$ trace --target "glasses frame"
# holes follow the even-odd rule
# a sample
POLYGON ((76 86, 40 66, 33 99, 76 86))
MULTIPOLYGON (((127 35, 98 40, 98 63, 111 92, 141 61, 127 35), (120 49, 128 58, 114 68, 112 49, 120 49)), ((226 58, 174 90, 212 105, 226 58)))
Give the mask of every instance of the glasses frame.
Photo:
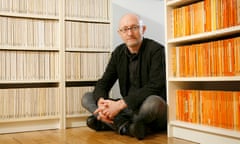
POLYGON ((129 30, 133 32, 136 32, 138 30, 140 30, 138 29, 142 26, 140 25, 134 25, 132 26, 120 28, 118 31, 121 33, 125 33, 124 34, 128 32, 129 30))

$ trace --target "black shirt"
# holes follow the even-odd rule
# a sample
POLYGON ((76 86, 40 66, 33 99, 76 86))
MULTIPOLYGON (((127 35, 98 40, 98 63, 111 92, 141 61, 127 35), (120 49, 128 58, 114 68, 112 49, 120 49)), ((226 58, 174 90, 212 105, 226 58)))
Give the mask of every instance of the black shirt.
POLYGON ((129 63, 128 68, 129 66, 128 70, 129 68, 129 84, 128 95, 130 95, 135 92, 138 88, 138 74, 139 76, 138 69, 139 61, 138 54, 131 54, 127 49, 126 53, 128 57, 128 61, 129 63))

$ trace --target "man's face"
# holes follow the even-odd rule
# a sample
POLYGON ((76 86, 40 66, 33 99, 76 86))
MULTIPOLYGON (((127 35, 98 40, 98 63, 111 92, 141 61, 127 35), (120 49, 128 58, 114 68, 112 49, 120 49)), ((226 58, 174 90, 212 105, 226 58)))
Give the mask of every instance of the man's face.
POLYGON ((143 34, 145 30, 145 26, 140 25, 139 20, 135 17, 131 16, 127 16, 121 19, 120 23, 118 32, 123 41, 124 41, 129 48, 139 48, 140 45, 143 37, 143 34))

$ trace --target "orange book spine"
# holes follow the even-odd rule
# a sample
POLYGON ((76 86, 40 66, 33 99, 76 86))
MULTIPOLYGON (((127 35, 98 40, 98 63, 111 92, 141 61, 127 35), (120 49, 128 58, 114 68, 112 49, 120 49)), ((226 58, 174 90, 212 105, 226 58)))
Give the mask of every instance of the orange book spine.
POLYGON ((217 11, 216 6, 216 1, 218 0, 211 0, 211 9, 210 7, 211 11, 211 30, 214 31, 216 30, 216 9, 217 11))
POLYGON ((183 113, 184 113, 183 106, 183 90, 177 90, 177 100, 176 115, 176 119, 178 120, 182 120, 180 121, 184 120, 183 116, 184 118, 183 113))
POLYGON ((227 99, 226 92, 223 91, 221 94, 221 127, 223 128, 227 128, 227 99))
POLYGON ((205 31, 208 32, 212 30, 211 27, 211 20, 212 22, 211 17, 211 0, 205 0, 205 6, 204 4, 205 8, 205 18, 206 16, 205 20, 206 18, 205 27, 205 31))
POLYGON ((175 108, 176 112, 176 120, 180 120, 180 90, 176 90, 176 110, 175 108))
POLYGON ((196 49, 194 45, 190 45, 189 48, 189 76, 191 77, 195 77, 196 75, 196 49))
POLYGON ((234 64, 235 70, 235 75, 240 75, 240 37, 236 37, 238 38, 234 38, 234 48, 235 46, 234 50, 234 54, 235 60, 234 59, 235 65, 234 64))
POLYGON ((189 63, 190 63, 189 60, 189 46, 187 45, 183 47, 185 54, 184 53, 185 57, 184 55, 185 59, 184 58, 185 62, 184 61, 185 65, 184 70, 184 75, 185 77, 189 77, 190 68, 189 63))
POLYGON ((218 52, 219 48, 218 41, 214 41, 213 44, 214 42, 214 49, 213 47, 214 55, 214 66, 215 76, 219 76, 220 75, 219 70, 220 70, 219 65, 218 56, 218 52))
POLYGON ((240 91, 235 91, 237 92, 233 92, 233 100, 234 102, 233 107, 234 105, 234 111, 233 115, 234 119, 234 130, 240 131, 240 91))
POLYGON ((215 92, 212 92, 211 96, 212 94, 212 114, 213 112, 212 116, 213 114, 212 119, 212 125, 216 127, 218 126, 217 121, 218 123, 218 111, 219 113, 218 108, 218 102, 217 91, 213 91, 215 92))
POLYGON ((230 75, 232 76, 236 75, 235 70, 235 49, 239 49, 240 47, 235 47, 234 39, 232 38, 230 39, 229 40, 229 44, 230 42, 229 47, 229 49, 230 53, 229 51, 230 55, 230 66, 231 64, 230 71, 230 75))
POLYGON ((191 34, 190 31, 191 33, 190 26, 191 22, 190 24, 191 19, 190 16, 191 18, 190 13, 191 15, 190 11, 190 7, 188 6, 187 6, 183 9, 185 9, 185 35, 190 35, 191 34))
POLYGON ((207 102, 207 107, 206 112, 207 110, 206 114, 207 112, 207 125, 212 125, 213 114, 212 109, 213 111, 212 104, 212 93, 215 91, 206 91, 207 95, 206 93, 206 100, 207 98, 206 104, 207 102))
POLYGON ((176 60, 177 62, 176 48, 177 47, 172 47, 171 50, 171 56, 172 58, 171 59, 172 63, 171 61, 172 65, 172 69, 171 67, 172 71, 172 76, 176 76, 177 74, 176 75, 177 71, 177 64, 176 60))
POLYGON ((188 104, 189 108, 188 107, 189 111, 189 117, 188 121, 192 123, 195 123, 195 107, 194 109, 195 105, 194 94, 194 90, 188 90, 189 92, 189 106, 188 104))
POLYGON ((180 55, 179 60, 179 71, 180 77, 184 77, 185 75, 185 49, 182 45, 180 48, 179 46, 179 51, 180 55))
POLYGON ((236 15, 237 13, 236 17, 237 23, 236 21, 237 25, 240 25, 240 0, 237 0, 236 4, 237 2, 236 7, 237 5, 236 11, 236 15))
POLYGON ((196 98, 195 99, 196 95, 195 97, 195 91, 193 90, 187 90, 188 94, 188 103, 189 101, 188 106, 189 113, 188 118, 188 122, 195 123, 196 123, 196 110, 195 105, 196 107, 196 100, 195 102, 196 98))
POLYGON ((216 13, 215 11, 216 15, 216 29, 220 29, 223 28, 223 14, 222 1, 224 0, 219 0, 215 1, 216 5, 216 13))
POLYGON ((228 44, 227 40, 223 40, 223 44, 224 54, 224 76, 227 76, 228 68, 229 67, 228 64, 228 44))
POLYGON ((217 58, 218 56, 218 48, 219 46, 218 41, 214 41, 213 43, 214 47, 213 49, 214 55, 214 68, 215 76, 219 76, 219 62, 217 58))
POLYGON ((193 15, 192 20, 193 18, 193 30, 192 34, 195 34, 204 32, 204 23, 205 19, 204 14, 204 1, 203 1, 196 3, 192 4, 193 15))
POLYGON ((223 76, 224 68, 224 54, 223 41, 221 40, 217 42, 218 44, 217 52, 218 54, 217 53, 216 58, 218 62, 218 76, 223 76))
POLYGON ((207 122, 207 115, 206 111, 207 107, 206 100, 206 92, 204 91, 200 91, 201 106, 201 124, 205 124, 206 126, 207 122))
POLYGON ((222 0, 222 4, 223 10, 222 8, 223 14, 223 28, 225 28, 229 27, 229 22, 230 18, 229 20, 230 15, 228 11, 229 11, 228 6, 228 1, 230 0, 222 0))
POLYGON ((215 59, 215 53, 214 49, 215 47, 215 42, 213 41, 214 42, 210 42, 210 67, 211 75, 209 76, 216 76, 216 65, 215 61, 216 57, 215 59))
POLYGON ((226 119, 227 117, 226 121, 226 124, 228 129, 234 129, 234 111, 233 96, 233 92, 226 92, 226 111, 227 109, 226 115, 227 113, 226 119))
POLYGON ((203 52, 202 45, 201 44, 200 44, 193 45, 196 47, 197 55, 196 53, 197 59, 197 76, 201 77, 202 75, 203 77, 203 66, 204 68, 203 59, 203 52))
POLYGON ((232 0, 232 12, 231 10, 232 14, 232 26, 238 25, 237 24, 237 0, 232 0))
POLYGON ((217 99, 216 102, 216 120, 217 118, 216 125, 217 127, 221 127, 221 118, 222 116, 221 111, 222 97, 221 99, 222 92, 221 91, 217 91, 216 94, 217 99))
POLYGON ((194 114, 195 113, 194 119, 195 117, 195 123, 198 123, 199 125, 200 121, 200 101, 199 90, 195 90, 194 93, 194 101, 195 107, 194 105, 195 110, 194 114))
POLYGON ((189 105, 188 107, 189 103, 189 97, 188 92, 189 91, 185 90, 183 92, 183 101, 184 113, 184 117, 183 121, 188 122, 189 116, 189 105))
POLYGON ((240 92, 237 92, 236 96, 237 98, 236 102, 237 100, 237 112, 236 116, 237 116, 236 120, 237 122, 236 127, 237 125, 237 130, 239 130, 240 132, 240 92))
POLYGON ((173 15, 173 37, 176 38, 177 36, 177 9, 175 9, 172 11, 173 15))
POLYGON ((226 52, 225 50, 226 54, 225 53, 226 60, 225 58, 226 62, 224 63, 226 63, 225 68, 225 75, 228 76, 234 76, 234 70, 235 72, 234 67, 235 69, 234 64, 234 45, 233 41, 234 43, 233 39, 226 39, 228 40, 224 40, 226 44, 223 46, 227 46, 225 48, 226 52))
POLYGON ((203 74, 205 76, 210 76, 211 75, 210 68, 210 47, 209 43, 203 43, 204 44, 201 44, 202 49, 203 47, 203 65, 204 63, 203 74))

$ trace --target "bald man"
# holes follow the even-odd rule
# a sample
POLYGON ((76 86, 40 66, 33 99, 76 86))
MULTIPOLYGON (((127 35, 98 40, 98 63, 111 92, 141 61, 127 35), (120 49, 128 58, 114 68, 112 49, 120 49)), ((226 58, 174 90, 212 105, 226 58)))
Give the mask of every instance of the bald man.
POLYGON ((165 60, 164 46, 153 40, 144 37, 146 27, 140 17, 137 14, 127 13, 120 19, 118 33, 123 41, 123 43, 116 47, 112 54, 103 76, 97 82, 93 92, 89 92, 84 95, 82 99, 82 106, 93 114, 87 118, 87 126, 97 131, 109 130, 113 130, 120 134, 135 137, 140 140, 149 134, 161 131, 166 129, 167 123, 166 89, 165 60), (109 98, 109 93, 112 87, 118 79, 121 97, 123 98, 117 99, 113 99, 109 98))

